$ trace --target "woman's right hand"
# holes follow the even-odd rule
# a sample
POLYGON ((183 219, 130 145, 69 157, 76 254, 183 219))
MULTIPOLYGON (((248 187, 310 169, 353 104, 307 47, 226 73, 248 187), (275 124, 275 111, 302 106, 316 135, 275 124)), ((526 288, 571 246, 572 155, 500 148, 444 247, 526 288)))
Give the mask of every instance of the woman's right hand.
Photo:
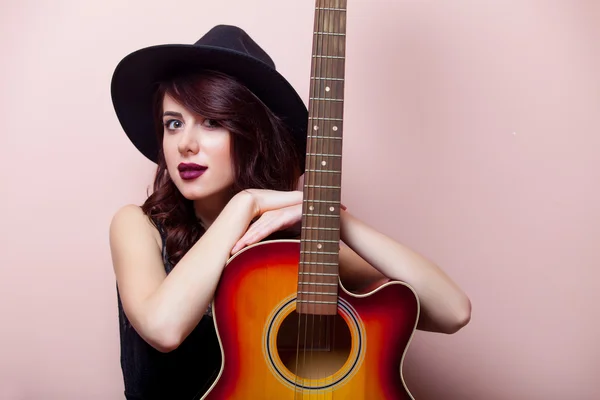
POLYGON ((288 207, 302 204, 303 196, 303 192, 298 190, 290 191, 280 191, 265 189, 246 189, 237 194, 236 196, 243 196, 250 202, 251 216, 252 220, 262 216, 265 212, 281 209, 288 207))
POLYGON ((302 214, 302 207, 303 193, 299 191, 279 191, 263 189, 249 189, 237 194, 249 203, 248 208, 251 214, 249 218, 252 222, 249 227, 232 248, 231 253, 232 255, 246 246, 256 243, 275 232, 289 228, 301 222, 302 214))
MULTIPOLYGON (((280 191, 261 189, 249 189, 237 194, 246 200, 246 204, 251 213, 249 219, 251 223, 249 227, 232 248, 231 253, 232 255, 246 246, 259 242, 273 233, 278 231, 287 229, 301 223, 302 217, 302 207, 303 193, 299 191, 280 191)), ((340 207, 345 210, 347 208, 341 203, 340 207)))

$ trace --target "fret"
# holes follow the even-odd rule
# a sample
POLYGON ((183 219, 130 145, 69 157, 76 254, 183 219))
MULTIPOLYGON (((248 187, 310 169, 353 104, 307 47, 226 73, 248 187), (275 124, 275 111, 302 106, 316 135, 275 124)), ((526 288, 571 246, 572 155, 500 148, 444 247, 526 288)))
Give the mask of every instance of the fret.
POLYGON ((322 239, 324 240, 318 239, 304 239, 303 241, 307 242, 311 242, 328 243, 335 243, 339 244, 339 241, 335 240, 328 240, 322 239))
POLYGON ((313 120, 330 121, 343 121, 343 119, 342 118, 338 118, 320 117, 309 117, 309 119, 313 120))
MULTIPOLYGON (((341 159, 337 158, 338 159, 332 159, 335 161, 329 163, 328 167, 331 168, 328 170, 336 173, 327 175, 318 173, 310 172, 306 173, 305 180, 306 184, 312 184, 316 178, 320 177, 323 179, 335 179, 335 181, 329 183, 341 184, 341 176, 342 170, 341 159)), ((312 170, 323 166, 320 160, 312 160, 307 164, 307 168, 312 170)))
POLYGON ((322 200, 308 199, 304 199, 303 202, 309 202, 322 203, 326 203, 339 204, 339 201, 331 200, 322 200))
POLYGON ((305 300, 297 299, 296 301, 300 303, 304 303, 323 304, 337 304, 337 301, 325 301, 309 300, 305 300))
POLYGON ((308 184, 304 186, 307 187, 318 188, 335 189, 341 189, 341 187, 339 186, 335 186, 317 185, 312 185, 308 184))
POLYGON ((339 154, 334 154, 316 153, 307 153, 307 155, 313 156, 317 156, 334 157, 340 157, 343 155, 339 154))
POLYGON ((318 31, 313 33, 316 35, 324 35, 341 36, 345 36, 345 33, 332 32, 328 32, 318 31))
MULTIPOLYGON (((308 188, 313 189, 309 195, 312 195, 312 197, 326 197, 328 193, 334 194, 333 190, 339 191, 341 187, 337 186, 333 186, 317 185, 306 184, 305 187, 308 188)), ((331 177, 338 181, 334 183, 340 183, 341 176, 338 174, 333 176, 329 175, 331 177)), ((307 175, 307 179, 309 179, 314 182, 318 176, 318 175, 307 175)), ((314 210, 309 210, 312 211, 314 210)))
MULTIPOLYGON (((339 201, 332 212, 330 208, 330 206, 323 204, 316 204, 313 208, 312 210, 306 212, 313 212, 317 214, 327 214, 335 211, 338 216, 337 211, 341 208, 339 205, 339 201)), ((307 217, 311 218, 311 215, 307 217)))
POLYGON ((299 285, 308 285, 327 286, 338 286, 338 283, 332 283, 314 282, 298 282, 299 285))
POLYGON ((315 254, 332 255, 339 255, 339 253, 337 252, 329 252, 311 251, 301 251, 301 253, 306 254, 315 254))
POLYGON ((311 79, 316 80, 326 80, 339 81, 343 81, 346 79, 342 78, 327 77, 323 77, 311 76, 311 79))
POLYGON ((325 265, 334 266, 338 266, 338 263, 328 263, 324 262, 306 261, 300 261, 301 264, 310 265, 320 265, 327 266, 325 265))
POLYGON ((308 261, 300 261, 300 264, 309 265, 319 265, 323 267, 329 266, 330 267, 338 267, 339 265, 339 263, 328 263, 324 262, 308 261))
POLYGON ((311 97, 308 99, 312 100, 321 101, 337 101, 341 102, 345 100, 344 99, 328 98, 321 98, 311 97))
POLYGON ((335 139, 339 140, 343 139, 341 137, 333 136, 326 136, 312 135, 308 135, 308 138, 323 139, 335 139))
POLYGON ((306 216, 314 216, 318 217, 333 218, 340 218, 340 216, 338 215, 319 214, 318 214, 303 214, 306 216))
POLYGON ((316 169, 306 169, 305 172, 311 172, 326 173, 341 174, 341 171, 326 170, 316 169))
POLYGON ((320 7, 316 7, 316 10, 334 11, 340 11, 345 12, 346 10, 347 9, 340 8, 336 8, 320 7))
POLYGON ((340 229, 336 228, 320 227, 313 227, 303 226, 302 229, 311 230, 316 230, 333 231, 337 231, 340 229))
POLYGON ((303 275, 320 276, 324 276, 337 277, 338 275, 339 274, 331 273, 326 273, 308 272, 299 272, 299 274, 303 275))
POLYGON ((337 292, 321 292, 303 291, 298 291, 298 293, 309 295, 337 295, 337 292))
POLYGON ((345 57, 343 56, 338 56, 320 55, 313 55, 314 58, 318 58, 333 59, 345 59, 345 57))

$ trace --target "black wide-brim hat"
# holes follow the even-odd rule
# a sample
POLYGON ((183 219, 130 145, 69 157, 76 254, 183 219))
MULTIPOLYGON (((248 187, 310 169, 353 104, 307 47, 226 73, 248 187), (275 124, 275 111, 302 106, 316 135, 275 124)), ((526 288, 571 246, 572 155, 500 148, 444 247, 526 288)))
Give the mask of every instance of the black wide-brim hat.
POLYGON ((272 59, 246 32, 238 27, 218 24, 193 44, 167 44, 148 47, 136 51, 123 58, 114 71, 111 84, 111 93, 114 109, 122 127, 129 138, 139 151, 150 160, 157 163, 159 149, 153 112, 153 101, 158 82, 178 74, 208 69, 224 73, 236 79, 246 86, 287 125, 297 144, 301 160, 301 171, 304 171, 308 117, 308 110, 297 92, 287 80, 278 72, 272 59))

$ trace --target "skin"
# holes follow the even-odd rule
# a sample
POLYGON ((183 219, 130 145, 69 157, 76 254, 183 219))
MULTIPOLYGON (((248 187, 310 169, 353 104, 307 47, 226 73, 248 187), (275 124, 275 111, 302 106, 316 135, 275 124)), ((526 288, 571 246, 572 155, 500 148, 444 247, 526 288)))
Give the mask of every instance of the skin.
MULTIPOLYGON (((198 323, 212 298, 222 270, 230 256, 245 246, 258 242, 274 232, 301 222, 302 191, 285 192, 259 189, 251 189, 233 195, 230 189, 233 182, 233 161, 230 154, 231 134, 214 122, 193 114, 166 95, 163 102, 165 125, 163 147, 169 175, 183 195, 194 202, 196 215, 207 229, 204 235, 195 243, 169 275, 165 273, 161 255, 161 239, 157 230, 137 205, 126 205, 116 212, 110 227, 110 243, 114 269, 124 308, 133 326, 148 343, 160 351, 167 352, 177 348, 198 323), (183 181, 176 167, 182 162, 192 162, 209 167, 201 177, 192 181, 183 181)), ((458 331, 470 321, 471 307, 469 298, 437 265, 404 245, 383 234, 351 214, 343 207, 341 216, 340 276, 345 287, 354 292, 366 291, 390 279, 404 281, 415 289, 421 303, 421 313, 417 329, 450 334, 458 331)))

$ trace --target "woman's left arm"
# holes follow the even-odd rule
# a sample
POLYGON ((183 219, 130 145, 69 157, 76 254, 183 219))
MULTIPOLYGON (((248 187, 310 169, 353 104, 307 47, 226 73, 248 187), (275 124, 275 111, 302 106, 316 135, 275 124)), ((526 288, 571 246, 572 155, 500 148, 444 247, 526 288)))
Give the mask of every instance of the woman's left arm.
POLYGON ((419 298, 421 311, 417 329, 450 334, 457 332, 471 320, 471 304, 467 295, 434 263, 407 247, 388 237, 342 209, 341 214, 341 240, 350 248, 340 247, 340 274, 343 284, 345 278, 351 287, 355 282, 380 283, 386 278, 402 281, 410 285, 416 292, 419 298))

